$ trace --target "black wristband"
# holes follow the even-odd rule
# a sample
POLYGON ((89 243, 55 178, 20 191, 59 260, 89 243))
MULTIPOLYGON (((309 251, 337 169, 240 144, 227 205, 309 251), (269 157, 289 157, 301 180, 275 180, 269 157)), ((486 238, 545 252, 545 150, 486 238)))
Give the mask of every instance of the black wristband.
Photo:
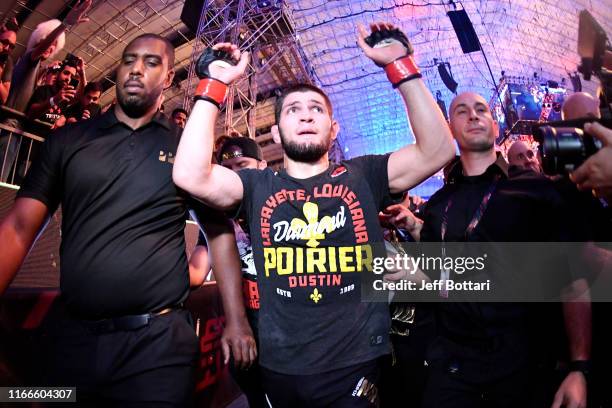
POLYGON ((571 361, 568 365, 568 371, 573 372, 573 371, 577 371, 581 372, 586 376, 590 374, 592 369, 592 365, 590 360, 573 360, 575 361, 571 361))
POLYGON ((211 103, 217 107, 220 111, 222 108, 222 107, 218 102, 211 98, 207 96, 199 95, 194 97, 194 103, 199 100, 203 100, 211 103))

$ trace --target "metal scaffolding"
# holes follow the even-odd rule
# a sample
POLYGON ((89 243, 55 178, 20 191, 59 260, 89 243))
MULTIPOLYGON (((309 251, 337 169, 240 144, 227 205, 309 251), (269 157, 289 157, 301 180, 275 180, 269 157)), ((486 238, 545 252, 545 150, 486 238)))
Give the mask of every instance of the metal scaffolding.
POLYGON ((195 63, 204 48, 219 42, 229 41, 238 45, 241 51, 250 51, 252 58, 246 75, 230 87, 224 115, 223 135, 241 134, 254 139, 256 132, 256 114, 258 95, 267 93, 287 84, 299 82, 313 83, 311 66, 304 57, 298 42, 298 38, 289 9, 284 2, 271 2, 267 7, 260 7, 256 1, 238 0, 220 1, 206 0, 202 9, 191 55, 185 89, 183 107, 189 110, 193 94, 189 92, 195 87, 196 78, 195 71, 195 63))

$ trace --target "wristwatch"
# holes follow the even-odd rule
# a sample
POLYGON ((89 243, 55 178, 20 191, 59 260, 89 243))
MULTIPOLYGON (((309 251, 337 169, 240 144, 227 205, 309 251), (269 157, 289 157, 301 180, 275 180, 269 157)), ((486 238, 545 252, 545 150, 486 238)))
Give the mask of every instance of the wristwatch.
POLYGON ((572 372, 573 371, 577 371, 581 372, 586 376, 590 375, 590 374, 592 370, 592 365, 590 360, 575 360, 568 363, 568 371, 572 372))

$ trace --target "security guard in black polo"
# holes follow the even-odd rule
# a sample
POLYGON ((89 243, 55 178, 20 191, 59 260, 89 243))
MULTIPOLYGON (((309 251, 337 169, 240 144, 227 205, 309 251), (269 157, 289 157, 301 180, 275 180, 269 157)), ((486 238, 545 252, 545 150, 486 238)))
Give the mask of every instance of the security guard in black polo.
MULTIPOLYGON (((192 397, 194 381, 193 375, 199 348, 189 313, 180 307, 188 295, 189 281, 184 236, 187 196, 172 183, 172 167, 178 140, 178 129, 157 112, 157 102, 164 88, 170 86, 173 78, 174 49, 168 41, 156 35, 144 34, 135 39, 125 48, 117 74, 117 106, 104 115, 66 127, 49 137, 19 192, 14 206, 0 227, 0 294, 6 289, 47 217, 62 205, 61 298, 69 316, 49 329, 43 385, 76 386, 77 401, 102 406, 187 406, 192 397)), ((237 349, 255 346, 242 309, 240 278, 238 273, 235 279, 228 278, 220 288, 239 307, 225 312, 234 325, 226 335, 233 347, 236 361, 249 354, 237 349)))

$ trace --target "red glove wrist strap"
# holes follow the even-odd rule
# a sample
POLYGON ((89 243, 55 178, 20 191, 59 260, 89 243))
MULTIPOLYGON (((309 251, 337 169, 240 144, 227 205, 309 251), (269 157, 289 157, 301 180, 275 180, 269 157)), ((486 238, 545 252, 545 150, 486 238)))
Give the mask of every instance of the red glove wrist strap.
POLYGON ((411 55, 406 56, 398 59, 386 65, 384 68, 388 78, 394 87, 398 87, 402 83, 406 81, 422 77, 422 76, 411 55))
POLYGON ((195 92, 195 97, 198 99, 203 99, 208 100, 214 103, 219 107, 223 104, 227 95, 228 87, 225 83, 216 79, 212 78, 205 78, 200 80, 195 92))

